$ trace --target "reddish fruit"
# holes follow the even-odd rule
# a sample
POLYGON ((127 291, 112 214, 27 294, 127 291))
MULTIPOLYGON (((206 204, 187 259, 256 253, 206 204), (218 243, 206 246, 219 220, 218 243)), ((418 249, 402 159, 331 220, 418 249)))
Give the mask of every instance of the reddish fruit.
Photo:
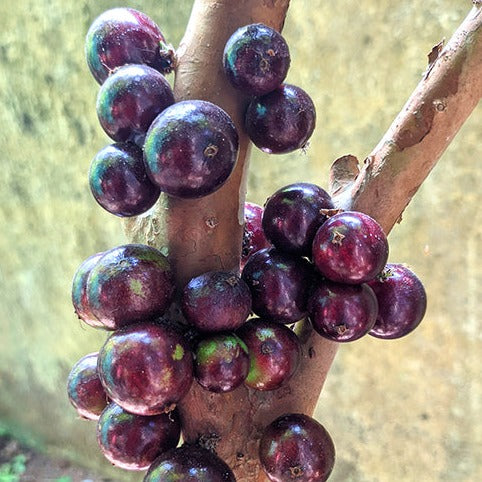
POLYGON ((242 248, 240 268, 243 269, 246 262, 249 257, 256 252, 262 249, 271 247, 270 243, 267 239, 263 231, 262 222, 263 208, 255 203, 245 202, 244 215, 244 227, 242 244, 242 248))

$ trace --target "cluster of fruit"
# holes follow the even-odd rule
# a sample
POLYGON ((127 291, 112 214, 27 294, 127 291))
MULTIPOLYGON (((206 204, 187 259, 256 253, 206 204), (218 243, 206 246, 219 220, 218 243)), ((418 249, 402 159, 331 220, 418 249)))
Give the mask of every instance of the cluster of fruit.
MULTIPOLYGON (((329 195, 315 184, 299 183, 284 187, 270 197, 263 208, 246 203, 241 272, 213 271, 196 276, 177 292, 168 259, 155 248, 139 244, 126 244, 89 257, 79 266, 72 283, 72 300, 77 316, 90 326, 112 331, 99 352, 87 355, 76 363, 68 378, 68 397, 82 418, 97 420, 97 440, 108 461, 126 470, 148 470, 144 481, 186 480, 235 481, 232 470, 217 455, 198 444, 178 446, 182 424, 176 408, 195 381, 209 392, 226 393, 242 385, 263 392, 279 388, 295 374, 301 359, 302 345, 292 325, 308 316, 317 332, 336 341, 351 341, 367 333, 393 339, 409 332, 419 323, 425 309, 423 287, 414 274, 401 265, 387 265, 388 243, 378 223, 360 212, 337 212, 329 195)), ((101 86, 97 102, 98 117, 105 131, 116 143, 101 150, 92 162, 89 177, 92 193, 101 206, 117 216, 137 216, 152 207, 161 193, 192 199, 215 192, 227 179, 235 166, 239 138, 228 114, 214 104, 199 100, 176 102, 164 75, 173 67, 174 55, 154 21, 134 9, 118 8, 105 12, 93 23, 87 35, 86 52, 90 69, 101 86)), ((315 109, 305 91, 283 83, 291 60, 286 43, 279 33, 259 23, 237 30, 226 44, 223 59, 226 76, 234 87, 253 97, 246 111, 246 129, 255 144, 267 152, 280 153, 304 147, 315 126, 315 109)), ((287 414, 268 424, 262 436, 259 451, 260 462, 270 480, 327 480, 334 466, 335 450, 330 436, 321 424, 305 414, 287 414)))

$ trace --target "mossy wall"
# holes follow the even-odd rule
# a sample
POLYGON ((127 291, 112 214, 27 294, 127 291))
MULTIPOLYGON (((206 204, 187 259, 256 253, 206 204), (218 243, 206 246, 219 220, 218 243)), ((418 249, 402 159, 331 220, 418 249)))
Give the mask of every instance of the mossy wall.
MULTIPOLYGON (((81 261, 91 254, 125 242, 121 221, 98 208, 89 191, 86 175, 91 157, 109 142, 97 122, 94 106, 97 86, 89 74, 83 55, 83 39, 90 23, 100 12, 120 4, 109 0, 23 0, 12 2, 0 1, 0 157, 2 169, 0 197, 0 423, 35 438, 44 448, 99 468, 119 480, 123 475, 98 455, 93 425, 77 419, 65 396, 65 380, 72 364, 84 354, 98 349, 106 335, 84 327, 76 320, 70 301, 70 279, 81 261)), ((480 450, 482 446, 480 356, 482 352, 481 324, 481 211, 482 109, 477 108, 403 215, 403 222, 392 230, 390 261, 409 263, 425 283, 430 303, 425 320, 415 333, 397 342, 366 339, 341 347, 320 399, 317 416, 333 435, 339 453, 332 481, 482 481, 480 450)), ((318 111, 317 128, 307 152, 271 157, 253 151, 247 198, 260 203, 275 189, 294 181, 307 180, 326 186, 329 166, 335 158, 350 153, 362 158, 374 147, 419 80, 426 66, 426 55, 443 37, 449 38, 471 7, 471 1, 419 0, 392 2, 385 0, 292 0, 284 32, 293 54, 288 81, 300 85, 312 95, 318 111)), ((189 14, 191 1, 150 0, 124 3, 152 15, 175 46, 179 42, 189 14)))

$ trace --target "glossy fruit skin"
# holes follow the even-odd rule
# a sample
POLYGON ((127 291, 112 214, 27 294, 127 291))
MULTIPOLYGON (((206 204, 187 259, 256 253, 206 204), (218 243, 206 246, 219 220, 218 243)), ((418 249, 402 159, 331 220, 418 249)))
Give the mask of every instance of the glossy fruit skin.
POLYGON ((181 299, 181 308, 186 319, 199 330, 205 332, 234 331, 245 322, 251 310, 251 292, 245 282, 236 274, 226 271, 211 271, 191 279, 184 288, 181 299))
POLYGON ((92 312, 106 328, 114 330, 132 323, 150 319, 163 314, 171 304, 175 290, 172 272, 167 258, 154 248, 140 244, 127 244, 112 249, 106 252, 92 269, 87 279, 87 300, 92 312))
POLYGON ((97 317, 93 314, 89 305, 87 294, 87 280, 91 270, 97 263, 99 259, 103 256, 104 252, 99 252, 89 257, 81 263, 74 275, 72 283, 71 296, 75 312, 79 318, 87 324, 95 328, 105 328, 105 325, 97 319, 97 317))
POLYGON ((120 142, 131 141, 141 145, 152 122, 166 108, 174 103, 173 91, 165 77, 153 68, 143 65, 132 64, 121 67, 108 77, 99 90, 97 98, 96 107, 99 122, 108 136, 115 141, 120 142))
POLYGON ((250 362, 250 367, 248 375, 244 383, 251 388, 264 391, 277 389, 290 379, 295 373, 299 365, 301 357, 301 344, 296 334, 285 325, 257 318, 253 318, 246 323, 237 331, 237 335, 244 341, 249 350, 250 362))
POLYGON ((147 174, 144 165, 142 149, 133 143, 118 143, 104 147, 98 152, 91 163, 89 171, 89 183, 92 194, 99 205, 112 214, 122 217, 136 216, 145 212, 153 206, 159 197, 160 191, 158 187, 152 183, 147 174))
POLYGON ((299 87, 288 84, 283 84, 268 94, 253 99, 248 106, 245 115, 245 128, 252 142, 262 151, 273 154, 284 154, 305 147, 314 130, 316 123, 316 112, 313 102, 307 93, 299 87))
POLYGON ((348 342, 356 340, 367 334, 373 327, 377 318, 378 310, 378 303, 374 292, 367 284, 351 285, 335 283, 325 280, 318 283, 308 302, 309 317, 315 330, 325 338, 338 342, 348 342))
POLYGON ((194 367, 195 377, 198 383, 204 388, 213 392, 219 393, 232 391, 243 383, 249 372, 249 355, 247 346, 239 337, 232 333, 220 333, 203 339, 198 344, 195 351, 195 360, 194 367))
POLYGON ((234 169, 238 153, 238 133, 229 115, 219 107, 207 101, 195 100, 188 100, 176 103, 162 112, 152 124, 147 134, 144 146, 144 157, 148 173, 154 183, 164 192, 172 196, 183 198, 196 198, 205 196, 218 190, 226 181, 234 169))
POLYGON ((318 230, 314 238, 312 252, 314 264, 322 275, 335 282, 351 284, 360 284, 374 279, 382 270, 387 262, 389 250, 387 239, 380 225, 372 217, 360 212, 346 211, 330 217, 318 230))
POLYGON ((263 231, 262 224, 263 207, 251 202, 245 202, 244 213, 244 226, 240 267, 242 271, 248 258, 254 253, 262 249, 271 247, 271 243, 267 239, 263 231))
POLYGON ((232 85, 247 95, 257 96, 266 94, 277 88, 283 81, 287 75, 290 64, 290 55, 288 45, 282 36, 275 30, 265 25, 259 23, 244 26, 235 31, 226 43, 223 55, 223 64, 226 75, 232 85))
POLYGON ((259 250, 249 258, 242 272, 242 277, 249 287, 252 295, 252 311, 257 315, 263 318, 286 324, 297 322, 307 315, 307 303, 310 289, 313 279, 313 269, 309 262, 305 259, 281 252, 275 248, 259 250))
POLYGON ((96 352, 84 356, 74 365, 68 377, 67 384, 67 392, 69 400, 82 418, 90 420, 97 420, 108 403, 108 399, 97 372, 97 367, 98 353, 96 352))
POLYGON ((266 427, 260 441, 259 454, 260 462, 270 481, 277 482, 295 481, 302 482, 322 482, 328 479, 333 469, 335 461, 335 448, 331 437, 325 428, 318 422, 307 415, 294 413, 281 416, 266 427))
POLYGON ((196 445, 183 445, 183 446, 170 450, 160 455, 154 462, 148 471, 143 482, 235 482, 236 480, 233 473, 227 464, 216 455, 208 450, 196 445))
POLYGON ((193 365, 192 354, 184 338, 177 332, 167 326, 150 322, 143 322, 117 330, 108 338, 99 352, 98 371, 101 381, 109 397, 115 402, 129 412, 140 415, 155 415, 169 411, 188 391, 193 379, 193 365))
POLYGON ((270 242, 282 251, 309 257, 311 253, 313 240, 317 230, 328 217, 321 211, 335 208, 330 196, 323 188, 311 183, 300 182, 283 187, 270 196, 265 204, 262 222, 263 231, 270 242))
POLYGON ((115 69, 126 64, 145 64, 163 73, 168 73, 171 69, 169 52, 164 51, 166 41, 158 26, 146 15, 132 8, 115 8, 106 11, 96 18, 89 28, 85 42, 85 52, 87 63, 92 74, 98 83, 102 84, 115 69))
POLYGON ((168 414, 163 414, 152 416, 142 416, 129 413, 114 403, 110 403, 101 414, 97 426, 97 439, 102 452, 109 461, 116 466, 126 470, 147 470, 158 455, 163 452, 176 447, 179 441, 181 428, 177 412, 173 411, 168 414))
POLYGON ((379 310, 376 322, 369 334, 375 337, 385 339, 396 339, 411 333, 421 322, 426 312, 427 300, 425 289, 417 275, 406 266, 402 264, 387 264, 381 275, 374 280, 368 283, 375 293, 379 304, 379 310))

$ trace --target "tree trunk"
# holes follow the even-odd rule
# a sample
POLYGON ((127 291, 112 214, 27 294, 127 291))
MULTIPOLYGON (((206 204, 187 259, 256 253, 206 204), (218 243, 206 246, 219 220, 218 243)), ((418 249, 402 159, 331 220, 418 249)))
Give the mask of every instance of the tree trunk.
MULTIPOLYGON (((235 171, 225 185, 212 195, 196 200, 183 200, 164 196, 151 214, 126 221, 127 233, 132 240, 156 246, 168 254, 180 289, 192 277, 213 269, 238 270, 242 235, 246 174, 250 145, 243 126, 243 112, 248 99, 235 91, 226 81, 222 68, 222 53, 227 39, 238 27, 259 21, 281 31, 290 0, 196 0, 186 32, 177 52, 175 91, 176 100, 201 99, 216 103, 231 115, 240 135, 240 153, 235 171)), ((388 233, 418 188, 482 96, 482 6, 475 1, 473 9, 444 49, 434 48, 426 74, 402 111, 379 144, 360 168, 354 156, 345 156, 334 163, 331 173, 331 189, 338 206, 363 211, 377 219, 388 233)), ((280 389, 270 392, 261 392, 241 387, 227 394, 211 394, 195 384, 180 405, 184 439, 192 442, 200 437, 215 442, 217 452, 234 469, 238 482, 266 480, 258 468, 257 449, 260 432, 267 423, 283 413, 296 412, 312 414, 327 374, 336 353, 337 345, 313 333, 308 324, 301 324, 299 333, 303 343, 302 364, 294 379, 280 389)))

